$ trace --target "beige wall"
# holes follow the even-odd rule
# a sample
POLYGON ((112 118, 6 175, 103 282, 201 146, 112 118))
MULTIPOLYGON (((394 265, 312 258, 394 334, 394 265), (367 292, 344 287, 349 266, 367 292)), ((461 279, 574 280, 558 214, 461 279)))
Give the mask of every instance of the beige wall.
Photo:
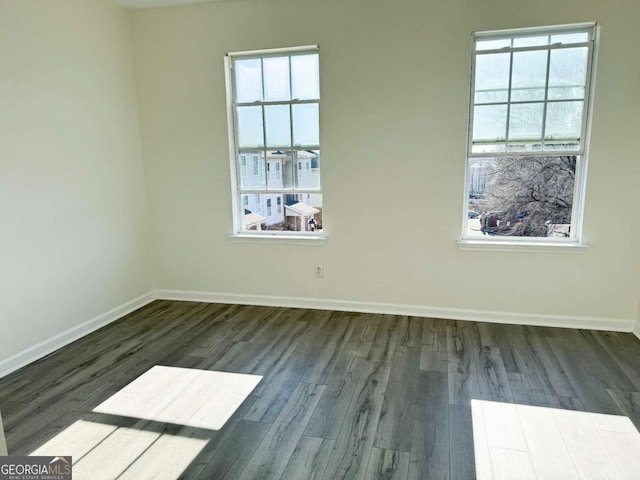
POLYGON ((1 0, 0 6, 0 264, 0 361, 33 346, 153 289, 149 258, 148 222, 132 50, 129 13, 106 0, 1 0))
POLYGON ((132 17, 142 125, 159 272, 158 288, 165 289, 356 300, 480 310, 625 319, 630 322, 638 316, 640 250, 636 247, 640 170, 635 139, 640 131, 640 60, 636 46, 640 43, 640 31, 630 19, 640 19, 638 1, 544 0, 533 2, 458 0, 345 1, 341 0, 245 0, 134 12, 132 17), (460 251, 455 243, 460 235, 468 103, 471 31, 592 21, 603 24, 583 235, 590 248, 580 255, 460 251), (321 134, 325 199, 324 222, 330 239, 323 247, 236 244, 226 236, 232 231, 223 56, 225 52, 318 43, 321 50, 321 134), (325 279, 313 279, 314 263, 325 265, 325 279))

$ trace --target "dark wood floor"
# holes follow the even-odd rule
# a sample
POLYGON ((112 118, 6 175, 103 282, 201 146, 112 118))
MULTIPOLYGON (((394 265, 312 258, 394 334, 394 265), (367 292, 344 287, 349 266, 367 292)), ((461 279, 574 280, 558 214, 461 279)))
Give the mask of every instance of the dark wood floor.
MULTIPOLYGON (((262 382, 221 430, 196 433, 210 440, 184 473, 183 478, 213 479, 244 478, 331 479, 353 478, 470 479, 475 477, 470 402, 471 398, 625 415, 640 429, 640 341, 630 334, 450 321, 400 316, 183 302, 158 301, 0 380, 0 407, 5 423, 9 453, 26 455, 79 419, 92 419, 92 409, 155 365, 173 366, 262 375, 262 382)), ((123 425, 195 435, 193 428, 106 416, 100 419, 123 425)))

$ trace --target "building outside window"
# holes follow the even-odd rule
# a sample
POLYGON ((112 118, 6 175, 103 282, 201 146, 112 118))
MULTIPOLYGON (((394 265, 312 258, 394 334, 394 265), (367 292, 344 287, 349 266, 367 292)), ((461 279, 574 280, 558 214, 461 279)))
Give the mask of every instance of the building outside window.
POLYGON ((594 52, 597 40, 597 27, 594 23, 564 26, 475 33, 474 38, 465 207, 463 240, 561 242, 580 243, 582 222, 593 76, 594 52))
POLYGON ((319 75, 319 54, 316 46, 263 51, 230 53, 226 57, 230 124, 233 134, 230 138, 231 147, 234 232, 238 235, 267 230, 269 235, 322 236, 322 196, 320 166, 319 106, 320 100, 319 75), (252 159, 253 176, 246 175, 246 156, 252 159), (277 207, 274 212, 272 208, 274 201, 277 207), (302 163, 308 166, 302 169, 302 163))

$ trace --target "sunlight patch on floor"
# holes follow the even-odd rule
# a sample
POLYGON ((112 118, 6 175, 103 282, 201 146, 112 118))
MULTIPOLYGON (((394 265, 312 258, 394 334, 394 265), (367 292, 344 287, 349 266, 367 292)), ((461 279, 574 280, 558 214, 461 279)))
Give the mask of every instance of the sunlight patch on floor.
POLYGON ((194 432, 209 431, 204 437, 212 434, 211 430, 220 430, 262 379, 262 376, 162 366, 155 366, 93 409, 94 413, 128 418, 137 428, 109 424, 108 417, 94 416, 100 421, 92 421, 81 418, 34 451, 30 455, 47 456, 65 455, 73 457, 73 478, 97 480, 154 478, 178 479, 208 443, 207 438, 194 438, 194 432), (146 421, 189 427, 184 436, 162 433, 162 429, 152 428, 146 421))
POLYGON ((95 412, 143 419, 212 430, 219 430, 228 420, 261 380, 263 376, 162 366, 155 366, 129 384, 93 410, 95 412))
POLYGON ((77 479, 110 480, 115 478, 130 479, 150 478, 177 479, 181 475, 207 444, 208 440, 164 434, 82 420, 79 420, 31 453, 32 456, 54 456, 63 454, 72 457, 73 467, 73 477, 77 479))
POLYGON ((472 400, 473 433, 477 480, 523 479, 560 479, 567 480, 584 478, 623 479, 637 479, 640 471, 640 435, 628 417, 506 403, 472 400))

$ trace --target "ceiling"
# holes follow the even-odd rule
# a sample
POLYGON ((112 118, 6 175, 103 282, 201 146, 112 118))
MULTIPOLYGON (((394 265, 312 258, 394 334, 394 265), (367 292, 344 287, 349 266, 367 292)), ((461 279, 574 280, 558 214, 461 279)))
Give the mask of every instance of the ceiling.
POLYGON ((211 2, 217 0, 112 0, 117 4, 126 8, 138 9, 147 8, 182 5, 197 3, 211 2))

